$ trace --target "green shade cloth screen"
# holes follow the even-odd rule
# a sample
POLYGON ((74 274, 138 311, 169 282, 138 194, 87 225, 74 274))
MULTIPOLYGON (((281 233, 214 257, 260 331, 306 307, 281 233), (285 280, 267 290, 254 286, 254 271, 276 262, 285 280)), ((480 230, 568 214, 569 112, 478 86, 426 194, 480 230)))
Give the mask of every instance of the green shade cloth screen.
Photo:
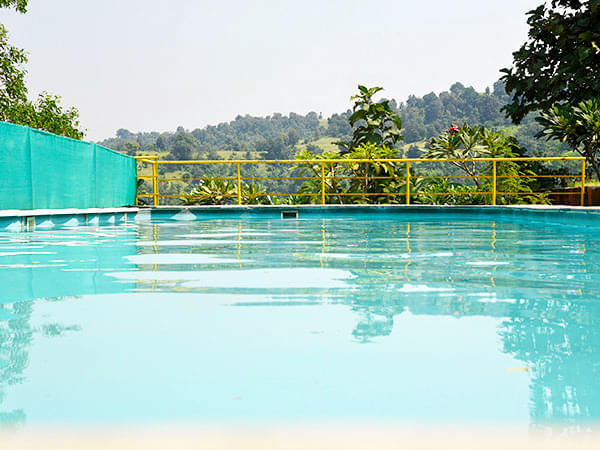
POLYGON ((135 204, 136 188, 136 164, 135 159, 93 143, 75 140, 46 132, 4 122, 0 122, 0 210, 15 209, 105 208, 112 207, 130 206, 135 204))

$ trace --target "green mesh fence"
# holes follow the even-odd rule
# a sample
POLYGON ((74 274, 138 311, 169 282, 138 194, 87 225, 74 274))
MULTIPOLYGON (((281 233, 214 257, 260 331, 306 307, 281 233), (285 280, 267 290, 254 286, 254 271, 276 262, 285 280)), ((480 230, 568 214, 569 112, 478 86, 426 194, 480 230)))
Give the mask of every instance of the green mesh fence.
POLYGON ((0 122, 0 209, 22 209, 120 207, 134 205, 136 193, 136 164, 133 158, 92 143, 74 140, 38 130, 8 123, 0 122))

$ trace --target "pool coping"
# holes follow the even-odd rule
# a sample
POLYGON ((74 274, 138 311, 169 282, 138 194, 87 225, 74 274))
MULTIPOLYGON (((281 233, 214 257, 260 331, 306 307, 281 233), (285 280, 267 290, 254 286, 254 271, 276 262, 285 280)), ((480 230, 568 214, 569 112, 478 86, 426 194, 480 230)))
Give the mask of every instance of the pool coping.
POLYGON ((183 205, 109 208, 13 210, 0 211, 0 231, 30 232, 35 230, 87 225, 101 226, 105 225, 112 226, 156 220, 178 221, 211 220, 238 218, 290 219, 317 218, 322 215, 335 219, 343 219, 351 217, 357 213, 391 215, 404 213, 408 216, 419 213, 434 216, 444 214, 469 214, 480 219, 509 218, 516 215, 525 216, 532 222, 542 221, 559 225, 573 223, 574 219, 581 225, 590 225, 596 227, 600 225, 600 207, 588 207, 560 205, 381 205, 357 205, 183 205))
POLYGON ((133 207, 105 208, 92 208, 80 209, 76 208, 56 209, 12 210, 0 210, 0 218, 16 218, 46 216, 66 216, 117 214, 139 214, 146 215, 155 211, 159 212, 186 211, 208 211, 212 212, 225 211, 265 211, 288 210, 309 210, 324 211, 329 210, 333 211, 340 210, 387 210, 391 211, 412 210, 430 210, 434 211, 447 210, 455 211, 466 210, 472 211, 483 210, 505 210, 557 211, 600 212, 600 207, 559 205, 429 205, 413 204, 409 205, 393 204, 351 204, 337 205, 333 204, 321 205, 309 205, 172 205, 133 207))
POLYGON ((76 208, 58 209, 45 209, 23 210, 0 210, 0 217, 6 217, 10 218, 15 217, 29 217, 42 216, 65 215, 105 214, 128 213, 139 212, 141 208, 133 207, 123 207, 119 208, 90 208, 80 209, 76 208))

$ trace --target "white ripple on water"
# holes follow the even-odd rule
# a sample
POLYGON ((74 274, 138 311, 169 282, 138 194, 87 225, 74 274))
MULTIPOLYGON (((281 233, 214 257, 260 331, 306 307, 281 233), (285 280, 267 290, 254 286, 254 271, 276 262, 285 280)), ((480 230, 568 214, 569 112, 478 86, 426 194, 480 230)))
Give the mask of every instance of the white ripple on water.
POLYGON ((422 284, 413 284, 407 283, 400 288, 394 290, 397 292, 411 293, 436 292, 450 292, 456 290, 453 288, 436 287, 432 287, 422 284))
POLYGON ((307 288, 350 288, 348 281, 357 277, 349 271, 338 269, 304 268, 272 268, 270 269, 224 270, 210 271, 145 271, 113 272, 106 275, 125 280, 152 281, 183 281, 183 287, 190 288, 243 288, 266 289, 307 288))
POLYGON ((187 246, 185 247, 193 246, 212 245, 235 244, 267 244, 271 241, 245 240, 211 240, 207 239, 203 240, 183 239, 178 240, 169 240, 147 241, 140 241, 135 244, 139 246, 152 246, 156 245, 161 246, 187 246))
POLYGON ((509 262, 495 261, 474 261, 470 262, 466 262, 465 264, 467 265, 476 266, 491 266, 506 265, 510 264, 509 262))
POLYGON ((259 232, 245 232, 233 232, 213 233, 211 232, 203 233, 187 234, 179 235, 179 237, 188 238, 200 238, 231 237, 235 237, 239 236, 243 237, 250 236, 269 236, 273 233, 259 232))
POLYGON ((7 256, 12 256, 31 255, 48 255, 57 254, 54 252, 32 252, 24 251, 22 252, 0 252, 0 256, 4 257, 7 256))
POLYGON ((210 254, 193 254, 163 253, 161 254, 146 254, 130 255, 125 257, 130 263, 137 264, 227 264, 246 263, 250 260, 243 259, 225 258, 210 254))

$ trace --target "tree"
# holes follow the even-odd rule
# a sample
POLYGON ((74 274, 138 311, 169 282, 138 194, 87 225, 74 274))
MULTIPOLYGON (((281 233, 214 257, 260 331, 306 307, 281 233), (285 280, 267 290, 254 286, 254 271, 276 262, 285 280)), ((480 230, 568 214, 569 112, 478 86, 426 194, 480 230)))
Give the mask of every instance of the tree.
POLYGON ((295 128, 290 128, 288 132, 285 140, 287 145, 291 147, 295 146, 299 141, 299 135, 295 128))
POLYGON ((391 108, 388 100, 383 100, 379 102, 374 102, 372 97, 384 88, 378 87, 368 88, 359 84, 359 94, 352 96, 350 100, 355 100, 352 114, 349 119, 353 134, 351 140, 347 142, 341 141, 335 143, 343 148, 342 154, 350 152, 355 149, 364 144, 374 144, 378 146, 394 147, 398 143, 404 139, 401 132, 402 124, 402 119, 391 108))
MULTIPOLYGON (((8 44, 8 33, 5 27, 0 24, 0 120, 28 126, 77 139, 81 139, 84 135, 83 131, 78 129, 79 125, 79 113, 77 109, 71 108, 64 110, 60 104, 60 97, 48 94, 44 92, 34 101, 27 100, 27 90, 24 80, 25 70, 23 66, 27 61, 27 55, 23 50, 8 44)), ((28 0, 0 0, 0 8, 12 8, 21 13, 25 13, 28 0)))
MULTIPOLYGON (((429 150, 425 153, 425 158, 443 159, 452 159, 497 158, 501 157, 510 158, 522 156, 523 150, 518 145, 514 137, 489 130, 482 126, 470 126, 465 124, 461 126, 452 126, 438 137, 431 140, 429 150)), ((533 192, 529 186, 534 179, 535 175, 531 170, 525 169, 514 161, 504 161, 497 164, 497 187, 500 192, 513 193, 528 193, 533 192)), ((451 161, 454 165, 466 173, 468 177, 472 179, 479 191, 483 189, 490 190, 490 177, 492 170, 492 163, 487 163, 483 166, 474 161, 451 161)), ((531 202, 546 201, 532 195, 524 198, 531 202)), ((497 201, 504 202, 509 202, 510 196, 500 196, 497 201)))
POLYGON ((197 141, 195 137, 190 133, 185 131, 180 131, 175 134, 172 150, 171 148, 170 158, 174 160, 187 160, 191 159, 193 152, 197 145, 197 141))
POLYGON ((71 108, 64 110, 60 104, 60 97, 52 95, 45 92, 39 95, 38 99, 34 102, 26 100, 13 104, 9 109, 7 118, 10 122, 43 130, 59 135, 66 136, 75 139, 82 139, 85 133, 78 129, 79 125, 79 113, 77 109, 71 108))
POLYGON ((27 62, 27 56, 23 50, 9 44, 8 39, 8 33, 4 26, 0 24, 0 120, 5 121, 9 119, 9 111, 12 105, 21 102, 25 102, 27 98, 27 90, 24 81, 25 70, 22 66, 27 62))
POLYGON ((514 61, 512 67, 500 70, 506 74, 501 78, 505 82, 507 93, 513 97, 502 109, 515 123, 519 123, 529 112, 549 109, 558 103, 566 103, 575 104, 600 95, 600 0, 552 0, 527 13, 530 28, 528 41, 517 51, 513 53, 514 61))
POLYGON ((24 13, 28 10, 26 9, 28 2, 28 0, 0 0, 0 8, 12 8, 21 13, 24 13))
POLYGON ((566 142, 574 150, 586 158, 591 165, 598 179, 600 180, 600 99, 593 99, 579 103, 577 106, 559 105, 541 114, 537 121, 542 125, 543 129, 537 136, 566 142))

